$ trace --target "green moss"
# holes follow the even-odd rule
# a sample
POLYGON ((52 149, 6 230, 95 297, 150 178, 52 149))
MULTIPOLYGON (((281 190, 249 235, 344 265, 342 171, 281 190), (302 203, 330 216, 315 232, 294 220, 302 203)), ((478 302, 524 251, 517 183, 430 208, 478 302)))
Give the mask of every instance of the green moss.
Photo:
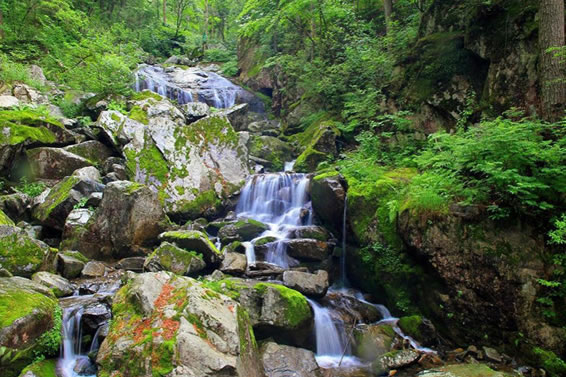
POLYGON ((111 114, 111 119, 115 121, 116 122, 121 122, 122 120, 122 119, 118 114, 114 113, 111 114))
POLYGON ((204 259, 201 255, 193 251, 187 251, 169 243, 164 243, 146 258, 149 260, 157 258, 160 265, 168 271, 170 271, 176 274, 182 275, 186 274, 194 258, 204 259), (177 268, 182 266, 182 269, 177 268))
POLYGON ((298 172, 311 172, 315 171, 319 163, 323 162, 329 159, 331 157, 327 154, 319 151, 310 146, 305 149, 305 150, 297 159, 294 166, 294 170, 298 172))
POLYGON ((20 375, 22 377, 27 373, 30 372, 37 377, 58 377, 56 373, 57 363, 57 359, 51 359, 47 360, 44 360, 36 362, 30 365, 23 370, 20 375))
POLYGON ((419 328, 422 323, 422 317, 417 315, 410 316, 399 318, 398 325, 405 334, 410 336, 415 339, 421 339, 421 333, 419 328))
POLYGON ((224 279, 219 281, 205 281, 202 283, 204 287, 227 296, 235 300, 239 300, 240 296, 240 291, 249 287, 240 283, 236 280, 228 279, 224 279))
POLYGON ((314 172, 320 163, 334 158, 331 154, 324 152, 320 150, 320 144, 324 135, 329 132, 334 133, 334 135, 339 136, 340 132, 337 127, 336 123, 332 121, 322 121, 318 122, 314 122, 302 133, 295 136, 295 139, 306 148, 298 157, 295 164, 294 169, 299 172, 314 172))
POLYGON ((332 178, 340 176, 340 173, 335 170, 333 170, 331 171, 316 175, 313 179, 315 181, 319 181, 328 178, 332 178))
POLYGON ((256 246, 263 246, 269 243, 273 242, 277 240, 277 238, 269 236, 265 236, 267 237, 263 237, 255 241, 254 244, 256 246))
POLYGON ((84 263, 88 263, 89 261, 89 259, 81 253, 77 251, 63 251, 62 254, 76 259, 84 263))
MULTIPOLYGON (((0 295, 0 328, 8 327, 16 320, 33 314, 38 308, 40 309, 39 316, 54 312, 57 305, 56 301, 52 298, 40 293, 30 293, 30 292, 18 289, 14 289, 0 295)), ((40 320, 41 316, 37 319, 40 320)))
POLYGON ((538 359, 538 364, 542 366, 549 373, 551 377, 557 377, 566 375, 566 362, 557 356, 554 352, 537 347, 533 347, 533 353, 538 359))
MULTIPOLYGON (((132 149, 128 149, 124 152, 126 159, 126 165, 130 174, 131 179, 135 179, 140 171, 145 173, 141 175, 145 178, 145 184, 152 184, 157 180, 162 185, 167 182, 169 175, 169 168, 167 162, 160 151, 153 143, 150 137, 146 135, 146 147, 137 152, 132 149)), ((158 186, 158 190, 162 188, 162 186, 158 186)))
POLYGON ((1 210, 0 211, 0 225, 4 225, 13 226, 15 225, 13 221, 1 210))
POLYGON ((142 108, 138 106, 134 106, 130 111, 128 117, 133 120, 137 121, 145 125, 149 125, 149 121, 147 117, 147 113, 142 108))
POLYGON ((39 215, 39 220, 44 220, 48 218, 51 214, 55 208, 56 208, 66 200, 70 197, 70 191, 80 182, 80 178, 75 176, 69 176, 64 179, 52 188, 49 194, 44 202, 40 204, 37 211, 39 215))
POLYGON ((137 101, 142 101, 148 99, 156 99, 154 100, 159 101, 163 100, 163 97, 156 93, 148 90, 145 90, 141 92, 136 92, 131 96, 132 100, 137 101))
POLYGON ((17 232, 0 238, 0 265, 15 275, 29 277, 41 266, 47 253, 47 249, 43 247, 36 241, 28 237, 17 232))
POLYGON ((196 196, 193 200, 189 201, 185 200, 182 200, 177 203, 178 207, 178 212, 191 219, 195 219, 201 217, 208 211, 216 212, 220 207, 222 203, 220 199, 214 190, 208 190, 210 191, 205 191, 196 196))
POLYGON ((260 294, 264 294, 269 287, 276 289, 286 303, 285 316, 288 323, 291 327, 300 327, 307 319, 311 317, 311 309, 305 296, 299 292, 281 285, 269 283, 257 283, 254 287, 260 294))
POLYGON ((56 356, 59 354, 61 341, 62 317, 62 311, 59 305, 56 305, 53 311, 53 325, 51 329, 45 333, 41 335, 37 343, 37 348, 34 352, 37 357, 48 356, 56 356))

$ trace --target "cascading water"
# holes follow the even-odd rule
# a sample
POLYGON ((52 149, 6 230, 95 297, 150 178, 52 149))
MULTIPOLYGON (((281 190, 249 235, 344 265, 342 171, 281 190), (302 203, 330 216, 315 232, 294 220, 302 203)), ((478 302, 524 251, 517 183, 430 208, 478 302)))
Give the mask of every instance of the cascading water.
POLYGON ((249 260, 255 261, 255 252, 253 248, 255 241, 265 237, 273 237, 275 240, 266 244, 268 250, 265 257, 267 262, 286 268, 298 264, 295 260, 287 255, 286 248, 286 242, 289 238, 289 233, 302 226, 312 225, 312 212, 307 190, 310 179, 305 174, 289 173, 269 173, 271 174, 256 175, 251 178, 244 187, 236 209, 236 214, 242 218, 250 218, 267 224, 271 228, 246 245, 246 254, 249 260))

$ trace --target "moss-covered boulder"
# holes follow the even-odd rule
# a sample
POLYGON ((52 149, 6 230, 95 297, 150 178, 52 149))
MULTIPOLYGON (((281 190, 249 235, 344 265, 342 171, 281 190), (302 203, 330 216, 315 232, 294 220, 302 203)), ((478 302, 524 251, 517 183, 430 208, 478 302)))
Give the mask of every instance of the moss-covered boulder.
POLYGON ((268 226, 258 221, 251 219, 243 219, 223 226, 218 232, 218 236, 223 244, 235 241, 250 241, 269 229, 268 226))
POLYGON ((353 334, 355 341, 353 345, 353 354, 358 357, 368 362, 372 362, 378 357, 383 355, 391 351, 396 334, 391 325, 385 324, 363 324, 356 327, 353 334))
POLYGON ((165 230, 168 225, 168 220, 156 193, 151 190, 146 186, 138 183, 127 181, 118 181, 107 184, 101 203, 95 214, 89 219, 85 225, 73 233, 73 238, 66 238, 64 242, 65 248, 69 245, 76 245, 78 251, 90 258, 99 260, 111 257, 120 258, 138 255, 146 255, 150 252, 148 248, 156 244, 158 235, 165 230))
POLYGON ((60 250, 81 250, 86 249, 81 242, 88 238, 89 228, 89 222, 93 217, 95 212, 93 210, 85 208, 72 210, 67 217, 63 230, 62 239, 60 246, 60 250))
POLYGON ((286 242, 287 246, 287 253, 292 257, 305 261, 324 261, 330 255, 331 249, 331 244, 313 239, 293 239, 286 242))
POLYGON ((0 211, 0 225, 13 226, 15 225, 13 221, 1 210, 0 211))
POLYGON ((192 251, 202 255, 204 261, 209 265, 214 265, 219 263, 222 259, 222 255, 213 243, 209 239, 206 234, 198 231, 186 231, 180 230, 178 231, 171 231, 163 233, 158 236, 160 240, 175 244, 179 247, 188 251, 192 251))
POLYGON ((210 115, 187 126, 183 114, 167 100, 157 101, 151 97, 134 103, 145 117, 144 122, 136 122, 116 112, 103 112, 97 123, 115 144, 123 149, 131 180, 145 184, 159 194, 160 199, 170 215, 179 220, 195 219, 204 215, 211 217, 220 209, 222 200, 238 190, 249 174, 247 154, 247 148, 226 117, 221 115, 210 115))
POLYGON ((73 287, 69 281, 63 277, 46 271, 42 271, 35 273, 32 277, 33 281, 42 285, 46 287, 51 290, 56 297, 63 297, 72 295, 74 291, 73 287))
POLYGON ((0 225, 0 267, 9 271, 12 275, 27 277, 31 277, 33 273, 39 270, 48 258, 50 253, 50 249, 46 244, 31 237, 22 229, 12 226, 0 225))
POLYGON ((207 377, 220 376, 262 376, 262 371, 258 370, 257 347, 251 326, 244 310, 232 299, 206 288, 203 284, 191 278, 176 276, 167 272, 139 274, 117 293, 113 305, 113 318, 108 336, 101 345, 97 358, 100 377, 107 377, 119 372, 127 375, 146 376, 177 374, 207 377))
POLYGON ((21 373, 19 377, 57 377, 57 365, 58 359, 49 359, 45 360, 37 361, 26 367, 21 373))
POLYGON ((144 270, 150 272, 169 271, 179 275, 191 276, 199 272, 205 268, 206 264, 203 260, 201 255, 193 251, 187 251, 167 242, 163 242, 153 253, 146 258, 144 265, 144 270))
POLYGON ((327 121, 319 124, 315 124, 316 129, 304 131, 306 135, 303 135, 303 140, 310 139, 305 149, 298 157, 294 166, 294 170, 298 172, 315 172, 318 164, 324 161, 331 160, 337 156, 336 139, 340 134, 340 133, 334 122, 327 121))
POLYGON ((271 164, 267 167, 272 171, 279 171, 283 170, 284 164, 287 161, 292 161, 294 154, 294 149, 290 144, 278 138, 270 136, 253 136, 249 141, 249 154, 267 161, 271 164))
POLYGON ((91 140, 81 143, 65 147, 65 151, 72 153, 81 157, 85 159, 95 165, 101 166, 104 161, 108 158, 112 156, 113 153, 107 146, 100 142, 95 140, 91 140))
POLYGON ((55 297, 50 290, 30 280, 18 277, 11 278, 0 278, 0 369, 5 377, 17 377, 22 370, 39 356, 52 357, 58 355, 61 338, 61 328, 62 312, 55 297))
POLYGON ((341 233, 343 223, 344 207, 346 196, 346 190, 341 177, 338 172, 331 172, 315 176, 312 180, 311 187, 311 195, 313 210, 316 216, 321 220, 323 224, 336 231, 341 233))
POLYGON ((400 318, 397 324, 404 334, 409 336, 416 340, 420 345, 429 347, 438 344, 438 336, 435 328, 431 321, 419 315, 414 315, 412 316, 407 316, 400 318))
POLYGON ((80 156, 61 148, 42 147, 38 148, 27 150, 27 157, 33 176, 37 178, 50 179, 62 179, 71 175, 75 170, 93 165, 90 161, 80 156))

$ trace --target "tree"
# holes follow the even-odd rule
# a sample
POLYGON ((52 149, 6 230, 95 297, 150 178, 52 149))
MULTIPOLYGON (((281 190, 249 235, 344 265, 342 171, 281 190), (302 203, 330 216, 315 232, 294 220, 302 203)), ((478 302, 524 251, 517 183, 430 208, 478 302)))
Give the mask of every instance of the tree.
POLYGON ((389 34, 390 30, 390 23, 392 20, 393 9, 393 5, 392 0, 384 0, 384 10, 387 34, 389 34))
POLYGON ((163 24, 166 25, 167 21, 167 0, 163 0, 163 24))
POLYGON ((175 39, 179 34, 179 32, 181 28, 183 20, 183 14, 184 16, 186 10, 189 6, 191 2, 191 0, 174 0, 173 3, 173 7, 175 12, 176 20, 176 24, 175 39))
POLYGON ((564 115, 563 112, 563 107, 566 102, 566 85, 563 75, 563 69, 560 59, 551 48, 564 47, 565 41, 564 0, 541 0, 539 9, 540 17, 539 36, 540 54, 541 58, 540 63, 542 110, 544 118, 548 120, 555 120, 564 115))

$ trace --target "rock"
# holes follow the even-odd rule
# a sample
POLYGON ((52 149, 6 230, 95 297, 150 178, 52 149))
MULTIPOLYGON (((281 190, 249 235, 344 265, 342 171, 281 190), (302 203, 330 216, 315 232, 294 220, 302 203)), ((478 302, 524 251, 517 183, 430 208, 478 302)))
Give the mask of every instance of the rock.
POLYGON ((511 377, 514 375, 503 372, 496 371, 483 364, 454 364, 456 365, 451 365, 436 367, 434 369, 422 371, 416 375, 419 377, 474 377, 478 376, 485 377, 511 377))
POLYGON ((187 120, 190 123, 194 122, 200 119, 210 115, 210 110, 209 106, 205 103, 199 102, 186 103, 188 104, 183 105, 181 109, 187 120))
POLYGON ((47 357, 56 357, 59 353, 61 325, 61 313, 58 309, 58 302, 49 289, 30 280, 18 277, 0 278, 0 367, 3 377, 15 377, 19 375, 22 369, 33 362, 37 355, 43 355, 47 357), (49 339, 48 343, 39 339, 49 339))
POLYGON ((270 162, 273 171, 279 171, 283 170, 284 162, 290 160, 293 155, 293 149, 289 144, 277 138, 269 136, 252 136, 248 143, 249 147, 249 154, 270 162))
POLYGON ((60 247, 63 250, 82 250, 81 244, 79 241, 89 232, 88 227, 89 222, 95 212, 89 209, 84 208, 82 209, 74 209, 68 215, 63 229, 62 240, 60 247))
POLYGON ((483 346, 485 347, 482 348, 486 359, 488 361, 496 363, 502 363, 503 360, 501 356, 498 351, 492 348, 483 346))
POLYGON ((44 225, 59 230, 63 230, 66 219, 80 201, 94 192, 100 192, 105 188, 101 184, 91 180, 85 179, 75 176, 71 176, 64 179, 52 188, 50 190, 43 201, 33 209, 32 214, 34 218, 44 225))
POLYGON ((250 241, 258 236, 265 231, 269 229, 268 226, 258 221, 250 219, 245 219, 224 226, 218 231, 218 236, 223 244, 235 241, 250 241))
POLYGON ((84 267, 81 272, 82 276, 90 278, 99 277, 105 276, 106 272, 106 267, 104 263, 97 261, 89 261, 84 267))
POLYGON ((90 194, 90 195, 85 205, 87 208, 92 207, 92 208, 96 208, 99 206, 102 201, 103 193, 101 192, 97 192, 90 194))
POLYGON ((428 347, 438 344, 438 338, 435 327, 430 320, 417 315, 413 316, 399 318, 398 325, 403 332, 405 334, 411 337, 419 343, 420 345, 428 347))
POLYGON ((267 342, 262 345, 260 350, 262 357, 263 364, 267 377, 322 377, 321 371, 316 361, 314 353, 309 350, 282 345, 272 342, 267 342))
POLYGON ((183 275, 187 276, 194 275, 204 269, 206 265, 201 256, 193 251, 187 251, 167 242, 163 242, 151 255, 147 257, 144 263, 144 270, 152 272, 169 271, 179 275, 183 275))
POLYGON ((385 354, 378 357, 372 364, 372 368, 374 372, 378 375, 384 374, 389 370, 397 369, 406 367, 415 362, 416 362, 420 355, 418 351, 408 349, 406 350, 401 350, 389 352, 385 354))
POLYGON ((312 239, 292 239, 287 242, 287 251, 290 256, 301 260, 312 261, 322 261, 326 259, 329 255, 331 250, 329 244, 325 242, 312 239))
POLYGON ((48 258, 50 251, 49 246, 42 242, 32 238, 24 231, 17 227, 6 225, 0 225, 0 266, 16 276, 31 277, 33 273, 39 270, 42 265, 48 258))
POLYGON ((60 274, 67 279, 71 279, 79 277, 86 263, 70 255, 59 253, 57 256, 57 269, 60 274))
POLYGON ((110 149, 100 142, 95 140, 92 140, 69 146, 64 148, 65 151, 72 153, 81 157, 91 162, 91 163, 99 166, 102 165, 105 160, 112 156, 112 152, 110 149))
POLYGON ((136 272, 143 272, 144 268, 144 264, 146 259, 143 257, 130 257, 128 258, 124 258, 117 262, 115 266, 116 269, 120 269, 125 270, 136 272))
POLYGON ((83 168, 77 170, 73 172, 72 176, 74 176, 78 177, 83 180, 89 180, 98 182, 102 179, 101 178, 99 171, 95 167, 91 166, 83 168))
POLYGON ((321 241, 328 241, 331 237, 328 231, 324 228, 320 226, 316 226, 305 226, 299 227, 295 229, 290 232, 290 238, 304 238, 313 239, 321 241))
POLYGON ((39 91, 25 84, 17 84, 13 86, 12 92, 13 96, 17 98, 21 102, 29 104, 38 105, 44 105, 49 103, 49 99, 39 91))
POLYGON ((36 178, 53 179, 62 179, 70 175, 76 170, 88 166, 92 166, 91 162, 79 156, 60 148, 41 147, 29 150, 26 152, 32 173, 36 178))
POLYGON ((118 258, 139 255, 145 255, 149 252, 146 248, 156 243, 158 235, 165 229, 167 222, 165 214, 157 195, 144 185, 127 181, 118 181, 107 184, 105 188, 102 201, 96 212, 87 225, 87 231, 83 233, 74 241, 79 245, 78 250, 90 258, 99 260, 110 257, 118 258))
POLYGON ((221 264, 219 268, 223 273, 234 275, 241 275, 246 272, 247 264, 247 260, 245 255, 237 253, 229 253, 224 254, 224 259, 221 264))
POLYGON ((19 101, 16 97, 12 96, 9 96, 4 95, 0 96, 0 109, 12 108, 13 107, 19 106, 19 101))
POLYGON ((32 277, 33 281, 42 285, 52 290, 56 297, 63 297, 72 295, 74 292, 73 286, 71 284, 68 280, 58 275, 43 271, 35 273, 32 277))
POLYGON ((36 65, 32 65, 29 67, 29 71, 31 79, 37 82, 41 85, 45 85, 46 83, 46 78, 43 72, 42 68, 36 65))
POLYGON ((341 133, 333 122, 322 122, 318 127, 312 136, 310 142, 303 153, 297 157, 294 167, 294 170, 298 172, 314 172, 320 162, 326 161, 335 158, 337 154, 336 139, 341 133))
POLYGON ((32 364, 26 367, 21 373, 19 377, 49 377, 56 376, 57 360, 55 359, 48 359, 46 360, 36 361, 32 364))
POLYGON ((15 226, 15 225, 11 218, 6 215, 1 209, 0 212, 0 227, 1 225, 10 226, 15 226))
POLYGON ((374 361, 378 357, 386 354, 391 351, 396 334, 392 327, 387 324, 362 324, 355 327, 354 334, 355 343, 353 345, 353 354, 365 361, 370 362, 374 361))
POLYGON ((108 337, 103 341, 97 356, 100 374, 121 373, 133 373, 140 376, 149 376, 158 372, 164 375, 209 377, 223 376, 260 377, 262 373, 258 363, 252 362, 257 354, 257 347, 245 310, 229 297, 212 292, 201 283, 191 278, 175 276, 165 272, 139 274, 116 294, 114 299, 113 318, 108 337), (145 329, 152 329, 148 336, 145 329), (137 347, 130 347, 135 342, 137 347))
POLYGON ((314 274, 297 271, 285 271, 283 274, 283 282, 286 287, 296 290, 308 296, 319 297, 324 297, 329 287, 328 274, 325 270, 319 270, 314 274))
POLYGON ((16 222, 27 219, 29 216, 29 210, 32 203, 32 198, 24 193, 17 193, 13 194, 5 195, 0 196, 0 210, 4 212, 7 216, 16 221, 16 222))
POLYGON ((315 214, 324 224, 341 233, 343 224, 344 206, 346 195, 346 191, 338 174, 334 175, 321 175, 313 178, 311 188, 311 195, 313 210, 315 214), (333 203, 333 205, 328 205, 328 203, 333 203))
POLYGON ((202 254, 203 258, 207 265, 211 265, 218 264, 222 259, 222 255, 215 246, 204 233, 197 231, 170 231, 159 235, 159 239, 162 241, 166 241, 174 244, 183 249, 189 251, 193 251, 199 254, 202 254))
POLYGON ((223 116, 227 117, 229 121, 236 131, 242 131, 249 122, 248 119, 248 112, 249 108, 248 104, 239 104, 227 109, 221 111, 220 114, 223 116))

